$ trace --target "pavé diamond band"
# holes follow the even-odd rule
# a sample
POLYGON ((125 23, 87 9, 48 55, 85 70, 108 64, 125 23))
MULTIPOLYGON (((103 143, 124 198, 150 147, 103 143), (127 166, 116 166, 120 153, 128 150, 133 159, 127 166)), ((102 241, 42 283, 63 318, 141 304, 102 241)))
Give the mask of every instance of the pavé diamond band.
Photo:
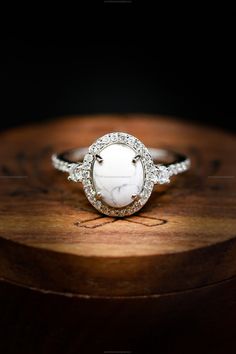
POLYGON ((102 213, 111 216, 123 217, 134 213, 142 208, 149 198, 155 184, 165 184, 170 182, 170 177, 186 171, 190 168, 190 159, 183 155, 166 150, 152 148, 148 148, 139 140, 130 134, 119 132, 113 132, 105 135, 98 139, 88 148, 80 148, 67 151, 61 154, 54 154, 52 157, 52 162, 55 168, 61 171, 69 173, 68 179, 77 182, 82 182, 85 193, 88 199, 93 206, 102 213))

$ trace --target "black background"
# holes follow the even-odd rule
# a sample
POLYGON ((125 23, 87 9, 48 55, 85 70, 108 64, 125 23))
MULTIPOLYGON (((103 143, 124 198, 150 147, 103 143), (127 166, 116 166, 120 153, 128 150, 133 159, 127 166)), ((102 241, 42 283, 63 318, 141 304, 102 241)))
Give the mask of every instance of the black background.
POLYGON ((98 9, 89 4, 90 10, 77 10, 77 21, 60 18, 55 26, 53 23, 49 30, 45 28, 44 19, 40 20, 38 30, 34 32, 30 25, 24 33, 20 31, 23 23, 13 32, 5 31, 2 38, 1 51, 1 129, 36 121, 41 121, 59 116, 73 114, 145 112, 172 115, 233 131, 236 113, 235 100, 235 90, 236 76, 234 46, 234 17, 229 17, 230 9, 224 18, 220 10, 216 13, 212 10, 206 15, 202 8, 197 10, 185 8, 185 12, 165 12, 134 1, 132 4, 101 4, 98 9))

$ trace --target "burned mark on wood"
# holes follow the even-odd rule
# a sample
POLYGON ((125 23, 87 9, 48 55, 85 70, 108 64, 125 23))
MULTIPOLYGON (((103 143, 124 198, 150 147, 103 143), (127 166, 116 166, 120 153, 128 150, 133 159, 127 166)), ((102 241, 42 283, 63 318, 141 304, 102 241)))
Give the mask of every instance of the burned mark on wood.
POLYGON ((134 216, 127 217, 124 219, 128 221, 128 222, 140 224, 147 227, 154 227, 163 225, 167 223, 168 221, 165 219, 157 218, 152 216, 140 215, 132 215, 134 216))
POLYGON ((116 222, 117 221, 125 222, 130 222, 142 225, 146 227, 151 227, 160 226, 165 224, 169 221, 168 220, 154 217, 152 216, 137 215, 133 215, 129 217, 121 218, 110 217, 105 215, 100 215, 102 216, 98 216, 84 220, 80 221, 74 223, 75 226, 79 227, 92 228, 96 228, 101 227, 107 224, 116 222))
POLYGON ((103 226, 107 224, 113 223, 118 219, 104 216, 99 216, 91 219, 88 219, 83 221, 79 221, 73 224, 78 227, 82 227, 92 229, 103 226))

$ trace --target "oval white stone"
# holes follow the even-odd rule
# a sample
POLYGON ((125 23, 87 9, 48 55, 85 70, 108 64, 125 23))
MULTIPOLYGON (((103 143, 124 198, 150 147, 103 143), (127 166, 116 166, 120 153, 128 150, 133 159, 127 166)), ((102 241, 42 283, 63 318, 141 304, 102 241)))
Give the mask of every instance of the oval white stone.
POLYGON ((111 207, 124 207, 128 205, 133 201, 132 196, 140 193, 143 187, 144 179, 144 172, 142 163, 139 158, 134 164, 132 161, 136 154, 132 148, 124 144, 114 143, 103 149, 99 154, 103 159, 102 163, 95 161, 93 168, 93 181, 96 192, 100 192, 102 200, 111 207))

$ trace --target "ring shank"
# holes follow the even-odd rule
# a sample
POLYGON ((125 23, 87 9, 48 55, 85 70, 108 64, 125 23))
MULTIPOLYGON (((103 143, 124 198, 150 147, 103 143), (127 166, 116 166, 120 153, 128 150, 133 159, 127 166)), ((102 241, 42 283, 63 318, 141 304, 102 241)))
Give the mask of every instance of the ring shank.
POLYGON ((66 151, 57 155, 58 159, 59 159, 64 162, 71 163, 75 163, 82 162, 85 155, 88 151, 88 149, 87 147, 83 147, 81 148, 77 148, 66 151))
POLYGON ((167 167, 173 164, 181 163, 187 160, 186 156, 170 150, 153 148, 148 148, 154 162, 154 163, 158 164, 162 164, 167 167))

